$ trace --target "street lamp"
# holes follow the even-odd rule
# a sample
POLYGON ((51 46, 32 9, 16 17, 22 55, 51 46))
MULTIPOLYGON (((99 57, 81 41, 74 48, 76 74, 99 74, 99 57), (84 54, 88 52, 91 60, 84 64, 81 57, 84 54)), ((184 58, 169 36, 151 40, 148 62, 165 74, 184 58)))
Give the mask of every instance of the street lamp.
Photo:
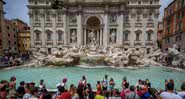
POLYGON ((65 2, 64 1, 56 0, 51 0, 51 7, 54 9, 61 9, 66 7, 65 4, 65 2))

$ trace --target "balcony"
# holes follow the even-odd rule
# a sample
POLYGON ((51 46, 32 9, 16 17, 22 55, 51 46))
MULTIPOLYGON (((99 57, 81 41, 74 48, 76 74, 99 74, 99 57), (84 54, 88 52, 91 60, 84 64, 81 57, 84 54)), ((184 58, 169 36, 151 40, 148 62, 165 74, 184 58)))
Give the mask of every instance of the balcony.
POLYGON ((45 27, 52 27, 52 22, 48 22, 50 21, 46 22, 45 23, 45 27))
POLYGON ((40 45, 42 45, 42 41, 40 40, 35 40, 34 44, 37 46, 40 45))
POLYGON ((148 46, 153 46, 154 45, 153 41, 149 40, 145 42, 145 45, 148 46))
POLYGON ((63 45, 65 43, 62 41, 57 41, 57 45, 63 45))
POLYGON ((41 27, 41 22, 34 22, 34 26, 37 27, 41 27))
POLYGON ((135 23, 135 27, 142 27, 142 23, 135 23))
POLYGON ((142 41, 134 41, 134 46, 142 46, 142 41))
POLYGON ((46 43, 46 45, 53 45, 53 41, 51 40, 47 40, 46 43))
POLYGON ((154 23, 150 22, 148 24, 147 22, 147 27, 154 27, 154 23))
POLYGON ((130 41, 123 41, 123 45, 126 46, 130 46, 130 41))
POLYGON ((56 26, 59 27, 63 27, 63 22, 56 22, 56 26))

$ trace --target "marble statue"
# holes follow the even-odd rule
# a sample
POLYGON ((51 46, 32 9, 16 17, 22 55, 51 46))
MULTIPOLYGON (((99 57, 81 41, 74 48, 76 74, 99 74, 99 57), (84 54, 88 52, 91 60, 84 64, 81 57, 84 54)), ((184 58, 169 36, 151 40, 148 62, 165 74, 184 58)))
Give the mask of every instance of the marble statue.
POLYGON ((112 44, 116 43, 116 34, 115 30, 113 30, 110 36, 110 43, 112 44))
POLYGON ((88 37, 89 35, 90 45, 96 45, 96 39, 94 30, 93 30, 89 33, 88 37))
POLYGON ((75 15, 71 15, 70 18, 70 23, 74 24, 77 23, 77 20, 75 15))
POLYGON ((76 31, 74 29, 71 35, 71 43, 76 43, 77 42, 77 38, 76 31))

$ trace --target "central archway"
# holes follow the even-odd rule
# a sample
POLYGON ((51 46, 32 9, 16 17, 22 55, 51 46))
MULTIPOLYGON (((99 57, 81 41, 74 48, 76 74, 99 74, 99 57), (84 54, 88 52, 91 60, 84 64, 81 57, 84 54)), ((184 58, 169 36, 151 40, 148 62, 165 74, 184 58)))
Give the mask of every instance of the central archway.
POLYGON ((98 16, 90 16, 86 18, 85 22, 86 26, 84 32, 84 44, 89 46, 93 45, 98 46, 102 44, 102 37, 103 39, 102 35, 103 31, 102 25, 102 21, 100 17, 98 16))

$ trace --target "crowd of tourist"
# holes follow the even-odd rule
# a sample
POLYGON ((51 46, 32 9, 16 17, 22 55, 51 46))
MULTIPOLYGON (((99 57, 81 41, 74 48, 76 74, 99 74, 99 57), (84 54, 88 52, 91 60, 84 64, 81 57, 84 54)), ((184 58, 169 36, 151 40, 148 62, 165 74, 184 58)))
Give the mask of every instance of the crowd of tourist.
POLYGON ((61 82, 56 85, 57 91, 56 93, 52 93, 47 91, 46 84, 45 86, 44 80, 40 80, 39 85, 36 85, 35 82, 27 83, 23 81, 20 82, 18 87, 16 89, 16 77, 11 77, 9 82, 3 79, 0 83, 0 99, 185 99, 185 82, 182 82, 181 89, 181 90, 177 92, 174 88, 175 84, 173 80, 172 79, 168 80, 165 80, 165 89, 160 91, 156 90, 157 89, 152 88, 152 84, 150 83, 149 79, 143 80, 139 79, 136 85, 130 85, 126 77, 123 77, 122 83, 120 87, 122 87, 122 89, 120 92, 119 90, 115 88, 116 83, 113 78, 109 78, 106 74, 101 81, 97 81, 96 87, 96 91, 93 90, 90 83, 88 83, 86 76, 82 76, 82 78, 79 82, 77 87, 73 83, 69 86, 67 82, 68 80, 67 78, 63 78, 61 82))

